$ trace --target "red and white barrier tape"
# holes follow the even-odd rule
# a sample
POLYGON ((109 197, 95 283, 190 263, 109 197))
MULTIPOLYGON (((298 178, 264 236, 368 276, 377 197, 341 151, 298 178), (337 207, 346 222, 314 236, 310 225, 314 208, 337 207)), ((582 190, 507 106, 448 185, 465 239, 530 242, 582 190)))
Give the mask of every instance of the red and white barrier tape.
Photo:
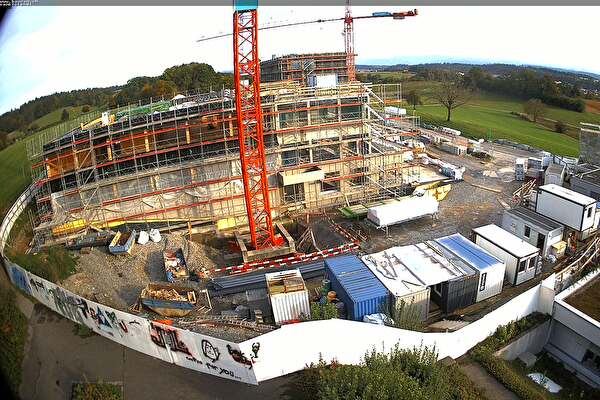
POLYGON ((342 245, 332 248, 306 254, 301 254, 282 258, 274 260, 269 260, 259 261, 233 266, 212 269, 211 272, 228 272, 226 271, 236 272, 262 269, 267 268, 297 264, 297 263, 317 260, 334 255, 336 255, 357 249, 358 245, 355 243, 346 243, 342 245))

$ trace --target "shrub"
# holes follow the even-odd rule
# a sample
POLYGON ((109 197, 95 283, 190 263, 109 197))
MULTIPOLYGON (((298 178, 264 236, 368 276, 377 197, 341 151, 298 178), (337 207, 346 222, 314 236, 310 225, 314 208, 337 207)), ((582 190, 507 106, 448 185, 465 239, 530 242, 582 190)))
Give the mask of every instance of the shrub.
POLYGON ((311 303, 311 316, 310 320, 325 320, 329 319, 338 318, 338 313, 335 304, 329 302, 324 304, 316 303, 311 303))
POLYGON ((72 400, 123 400, 123 395, 121 386, 107 383, 77 383, 73 385, 72 400))
POLYGON ((560 121, 556 121, 555 124, 555 132, 560 133, 565 133, 567 129, 566 125, 564 122, 560 121))
POLYGON ((82 113, 86 113, 90 111, 90 107, 89 105, 86 105, 82 106, 82 110, 81 108, 82 113))
POLYGON ((445 366, 437 362, 437 351, 424 347, 409 349, 400 349, 397 345, 388 352, 378 352, 374 350, 367 352, 359 365, 342 365, 336 362, 328 365, 321 358, 317 364, 312 364, 296 377, 290 396, 296 400, 307 399, 363 399, 426 400, 430 399, 443 400, 487 400, 483 394, 467 377, 456 365, 445 366))

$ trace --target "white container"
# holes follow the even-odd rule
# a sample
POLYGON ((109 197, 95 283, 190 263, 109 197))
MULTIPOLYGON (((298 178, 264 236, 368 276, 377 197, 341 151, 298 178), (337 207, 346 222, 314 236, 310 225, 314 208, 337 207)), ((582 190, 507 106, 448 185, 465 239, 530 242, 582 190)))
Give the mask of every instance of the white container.
POLYGON ((476 244, 488 251, 497 258, 505 262, 506 266, 505 274, 505 278, 511 285, 517 285, 531 279, 542 272, 539 264, 538 266, 539 249, 507 231, 495 225, 492 224, 485 226, 473 229, 476 244))
POLYGON ((564 225, 579 232, 585 231, 595 226, 596 211, 596 200, 592 198, 554 184, 549 184, 538 188, 536 199, 536 206, 535 211, 564 225))
POLYGON ((310 317, 310 305, 307 290, 299 270, 291 270, 265 274, 265 278, 267 282, 267 288, 274 318, 275 324, 279 325, 299 319, 303 316, 310 317), (286 282, 291 282, 291 285, 286 285, 286 282))
POLYGON ((405 108, 401 108, 393 106, 386 106, 384 109, 386 114, 396 116, 404 116, 407 114, 407 110, 405 108))
POLYGON ((459 136, 461 135, 461 131, 459 130, 454 129, 446 127, 441 127, 440 131, 444 133, 452 135, 459 136))
POLYGON ((510 210, 505 210, 502 219, 502 228, 507 231, 535 246, 540 249, 542 257, 547 258, 551 253, 552 245, 562 241, 563 236, 564 226, 557 222, 535 212, 535 211, 522 207, 517 207, 510 210))

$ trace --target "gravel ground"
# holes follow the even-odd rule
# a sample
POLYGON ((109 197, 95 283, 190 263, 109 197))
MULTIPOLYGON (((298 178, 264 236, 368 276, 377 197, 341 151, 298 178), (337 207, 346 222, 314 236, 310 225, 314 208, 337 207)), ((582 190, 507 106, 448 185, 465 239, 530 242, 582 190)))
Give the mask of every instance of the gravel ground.
POLYGON ((447 197, 441 202, 437 219, 428 217, 398 225, 389 228, 389 237, 385 237, 385 233, 364 222, 358 224, 369 237, 368 242, 362 246, 363 250, 368 253, 377 252, 394 245, 405 245, 417 243, 456 233, 460 233, 468 237, 473 228, 492 223, 500 224, 504 209, 499 200, 510 203, 513 193, 522 183, 513 180, 514 172, 514 159, 504 154, 490 162, 484 162, 476 158, 468 156, 461 157, 434 150, 443 160, 459 166, 466 166, 465 176, 473 183, 495 189, 501 189, 500 193, 473 186, 466 181, 454 183, 447 197))
POLYGON ((182 248, 190 270, 200 270, 204 268, 213 268, 216 263, 224 264, 222 251, 195 242, 191 242, 180 236, 165 233, 159 243, 150 242, 142 246, 136 243, 130 255, 121 255, 117 256, 110 254, 106 248, 96 248, 87 254, 80 254, 76 273, 68 278, 62 283, 64 287, 84 297, 98 301, 111 307, 123 310, 135 302, 142 289, 150 282, 166 281, 164 270, 162 254, 164 250, 182 248))

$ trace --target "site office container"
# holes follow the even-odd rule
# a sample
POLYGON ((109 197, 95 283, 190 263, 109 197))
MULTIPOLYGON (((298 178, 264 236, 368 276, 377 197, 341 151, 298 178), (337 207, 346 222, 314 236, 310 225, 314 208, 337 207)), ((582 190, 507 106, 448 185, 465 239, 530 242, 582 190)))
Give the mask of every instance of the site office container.
POLYGON ((535 211, 564 225, 576 231, 581 232, 595 228, 596 206, 596 200, 592 198, 554 184, 550 184, 539 187, 537 191, 535 211))
POLYGON ((473 230, 473 236, 476 244, 488 251, 496 257, 505 262, 506 267, 505 274, 505 278, 510 284, 517 285, 531 279, 542 272, 540 266, 538 266, 539 254, 539 250, 533 246, 507 231, 495 225, 491 224, 473 230))
POLYGON ((327 276, 331 282, 331 289, 337 293, 337 298, 345 304, 347 312, 348 318, 357 321, 362 321, 365 315, 382 312, 389 300, 390 295, 388 291, 385 287, 359 258, 353 254, 332 258, 325 259, 325 268, 327 276))
POLYGON ((474 289, 475 295, 473 302, 478 302, 501 293, 505 274, 506 267, 504 262, 476 244, 459 234, 454 234, 442 238, 436 239, 435 242, 457 257, 452 262, 459 262, 472 269, 477 273, 476 277, 477 281, 474 289))
POLYGON ((274 322, 278 325, 298 320, 303 316, 310 317, 310 306, 307 289, 299 270, 294 270, 282 271, 274 273, 266 273, 265 276, 270 303, 273 311, 274 322))
POLYGON ((513 209, 504 211, 502 221, 502 228, 520 238, 540 249, 540 253, 543 258, 548 257, 552 250, 552 245, 563 241, 564 226, 561 224, 529 209, 522 207, 518 207, 513 209))
POLYGON ((455 278, 432 286, 431 297, 434 302, 439 305, 443 312, 447 314, 454 312, 455 310, 469 306, 476 302, 476 292, 478 284, 478 274, 471 270, 471 274, 455 278))

